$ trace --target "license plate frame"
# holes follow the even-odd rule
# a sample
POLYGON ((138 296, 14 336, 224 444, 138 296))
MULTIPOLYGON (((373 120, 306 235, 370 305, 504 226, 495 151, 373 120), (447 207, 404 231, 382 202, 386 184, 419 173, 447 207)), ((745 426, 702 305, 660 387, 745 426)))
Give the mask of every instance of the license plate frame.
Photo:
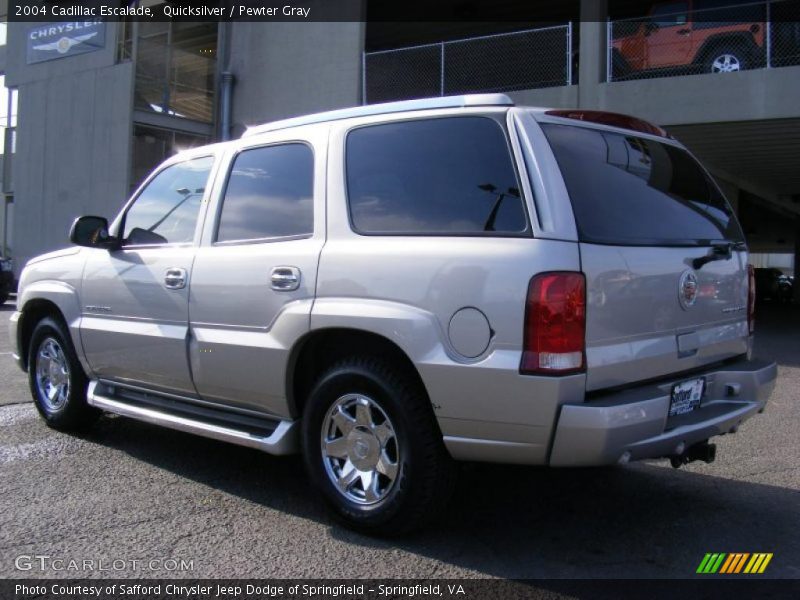
POLYGON ((705 377, 699 377, 682 381, 673 385, 671 389, 670 398, 670 402, 668 416, 673 417, 684 415, 690 413, 699 408, 706 391, 706 381, 705 377))

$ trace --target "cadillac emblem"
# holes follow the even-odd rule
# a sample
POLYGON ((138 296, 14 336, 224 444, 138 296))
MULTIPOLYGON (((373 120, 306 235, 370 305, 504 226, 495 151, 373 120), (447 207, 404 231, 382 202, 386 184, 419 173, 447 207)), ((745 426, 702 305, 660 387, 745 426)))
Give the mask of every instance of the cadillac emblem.
POLYGON ((697 277, 694 271, 690 269, 683 272, 679 280, 678 293, 679 300, 682 308, 687 309, 694 305, 697 299, 698 293, 698 282, 697 277))

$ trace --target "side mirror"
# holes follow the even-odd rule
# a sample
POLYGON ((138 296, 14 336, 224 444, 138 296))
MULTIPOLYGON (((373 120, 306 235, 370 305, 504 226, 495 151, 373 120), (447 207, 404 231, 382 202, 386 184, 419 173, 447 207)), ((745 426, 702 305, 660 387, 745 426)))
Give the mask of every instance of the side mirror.
POLYGON ((110 236, 108 230, 108 222, 106 218, 95 216, 84 216, 78 218, 74 221, 70 231, 69 238, 71 243, 81 246, 98 248, 113 249, 116 245, 116 239, 110 236))

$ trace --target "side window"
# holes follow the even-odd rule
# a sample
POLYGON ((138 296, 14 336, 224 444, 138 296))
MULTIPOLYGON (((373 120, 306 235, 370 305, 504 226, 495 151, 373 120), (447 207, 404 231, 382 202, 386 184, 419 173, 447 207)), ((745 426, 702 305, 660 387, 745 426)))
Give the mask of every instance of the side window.
POLYGON ((362 127, 349 132, 346 144, 346 160, 348 199, 353 227, 357 232, 371 234, 483 235, 518 234, 528 231, 528 223, 504 130, 494 119, 476 116, 417 120, 362 127))
POLYGON ((686 24, 688 12, 688 3, 684 2, 673 2, 656 5, 651 14, 650 21, 660 27, 668 27, 686 24))
POLYGON ((124 216, 123 245, 134 245, 180 243, 187 243, 193 240, 200 207, 209 175, 214 161, 214 157, 202 157, 173 165, 160 172, 142 191, 124 216))
POLYGON ((236 157, 229 176, 224 196, 217 238, 217 242, 229 242, 313 234, 313 152, 307 145, 300 143, 289 143, 244 150, 236 157))

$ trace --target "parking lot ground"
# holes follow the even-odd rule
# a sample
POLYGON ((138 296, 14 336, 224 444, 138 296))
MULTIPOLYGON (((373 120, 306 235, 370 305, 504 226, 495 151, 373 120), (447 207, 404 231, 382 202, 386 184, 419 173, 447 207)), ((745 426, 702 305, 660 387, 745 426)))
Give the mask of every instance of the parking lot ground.
POLYGON ((407 538, 383 540, 358 535, 334 523, 305 477, 299 457, 275 458, 258 452, 115 417, 103 418, 91 432, 79 438, 49 430, 38 418, 27 390, 25 375, 12 364, 6 330, 13 305, 0 308, 0 577, 344 577, 691 578, 706 552, 771 552, 775 555, 763 577, 800 578, 800 311, 778 307, 758 318, 756 346, 759 354, 779 361, 778 385, 765 413, 745 423, 738 434, 717 438, 718 458, 712 465, 696 463, 675 471, 663 460, 602 469, 555 470, 489 465, 465 465, 452 506, 436 528, 407 538), (121 571, 17 571, 16 557, 34 554, 81 560, 127 561, 121 571), (171 558, 192 561, 192 570, 167 572, 147 563, 171 558))

